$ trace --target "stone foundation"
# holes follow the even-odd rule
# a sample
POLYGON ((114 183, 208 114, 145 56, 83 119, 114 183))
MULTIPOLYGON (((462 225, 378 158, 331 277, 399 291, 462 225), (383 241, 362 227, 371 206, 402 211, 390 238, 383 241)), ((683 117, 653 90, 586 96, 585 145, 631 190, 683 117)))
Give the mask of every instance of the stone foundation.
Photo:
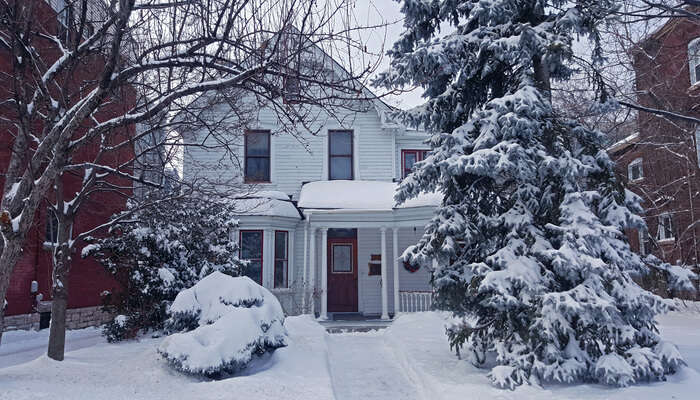
MULTIPOLYGON (((112 320, 112 315, 101 310, 101 306, 68 309, 66 313, 66 323, 67 329, 79 329, 91 326, 96 326, 101 325, 112 320)), ((31 329, 38 330, 40 326, 40 313, 36 313, 15 315, 11 316, 5 316, 4 321, 5 327, 5 331, 16 330, 27 330, 31 329)))

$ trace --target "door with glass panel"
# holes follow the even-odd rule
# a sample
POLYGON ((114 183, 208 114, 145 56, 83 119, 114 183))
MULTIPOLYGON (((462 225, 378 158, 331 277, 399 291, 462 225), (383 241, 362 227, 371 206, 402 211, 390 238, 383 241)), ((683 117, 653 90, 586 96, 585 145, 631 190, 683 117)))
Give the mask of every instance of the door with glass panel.
POLYGON ((345 238, 328 238, 328 312, 358 312, 358 307, 357 240, 345 238))

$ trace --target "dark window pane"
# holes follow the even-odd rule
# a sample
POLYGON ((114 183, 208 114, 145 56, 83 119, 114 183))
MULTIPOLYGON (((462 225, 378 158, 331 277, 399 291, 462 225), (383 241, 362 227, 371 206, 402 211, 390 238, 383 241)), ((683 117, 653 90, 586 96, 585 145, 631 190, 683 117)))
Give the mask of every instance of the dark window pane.
POLYGON ((352 272, 353 268, 352 263, 352 245, 333 245, 332 250, 333 254, 332 257, 333 269, 332 267, 333 272, 352 272))
POLYGON ((262 286, 262 260, 250 260, 248 264, 245 269, 245 276, 247 276, 262 286))
POLYGON ((353 179, 352 174, 352 157, 330 157, 330 180, 335 180, 342 179, 349 180, 353 179))
POLYGON ((270 132, 250 132, 246 134, 246 156, 269 156, 269 140, 270 132))
POLYGON ((404 166, 406 170, 410 171, 417 160, 416 153, 412 152, 408 152, 404 153, 404 166))
POLYGON ((275 260, 274 279, 274 288, 283 288, 287 287, 287 260, 275 260))
POLYGON ((56 216, 54 212, 48 209, 47 214, 46 225, 45 238, 45 242, 50 243, 57 243, 58 239, 57 240, 58 232, 58 221, 56 216))
POLYGON ((261 157, 251 157, 246 159, 246 164, 245 179, 248 181, 270 181, 270 159, 261 157))
POLYGON ((275 259, 287 259, 287 232, 279 231, 275 233, 275 259))
POLYGON ((263 237, 262 232, 256 231, 241 231, 241 258, 246 259, 258 259, 262 258, 262 251, 263 237))
POLYGON ((696 83, 700 82, 700 62, 699 64, 695 66, 695 72, 694 70, 695 75, 695 79, 696 83))
POLYGON ((330 155, 341 155, 352 156, 352 132, 329 132, 330 140, 330 155))

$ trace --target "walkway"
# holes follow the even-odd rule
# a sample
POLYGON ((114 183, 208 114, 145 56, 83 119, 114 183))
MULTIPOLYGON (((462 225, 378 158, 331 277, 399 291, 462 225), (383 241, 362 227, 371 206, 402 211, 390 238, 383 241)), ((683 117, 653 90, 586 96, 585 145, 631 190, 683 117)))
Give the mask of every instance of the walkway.
POLYGON ((411 400, 420 398, 417 388, 408 378, 396 357, 384 341, 382 331, 366 333, 332 334, 327 336, 329 366, 333 389, 336 400, 355 400, 394 399, 411 400))

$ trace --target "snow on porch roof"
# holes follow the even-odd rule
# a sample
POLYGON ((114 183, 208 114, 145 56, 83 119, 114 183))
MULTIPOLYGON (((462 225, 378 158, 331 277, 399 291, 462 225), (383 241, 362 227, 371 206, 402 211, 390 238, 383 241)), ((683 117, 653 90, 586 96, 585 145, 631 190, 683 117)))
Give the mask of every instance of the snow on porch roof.
POLYGON ((240 216, 272 216, 302 219, 298 210, 291 201, 287 195, 282 192, 274 191, 258 191, 233 199, 233 203, 236 210, 236 214, 240 216))
POLYGON ((389 210, 397 208, 408 208, 439 205, 443 195, 434 193, 424 193, 415 198, 409 200, 397 207, 394 198, 398 184, 393 182, 346 180, 334 180, 332 181, 317 181, 308 183, 302 186, 298 204, 299 208, 314 209, 345 209, 368 210, 389 210))

